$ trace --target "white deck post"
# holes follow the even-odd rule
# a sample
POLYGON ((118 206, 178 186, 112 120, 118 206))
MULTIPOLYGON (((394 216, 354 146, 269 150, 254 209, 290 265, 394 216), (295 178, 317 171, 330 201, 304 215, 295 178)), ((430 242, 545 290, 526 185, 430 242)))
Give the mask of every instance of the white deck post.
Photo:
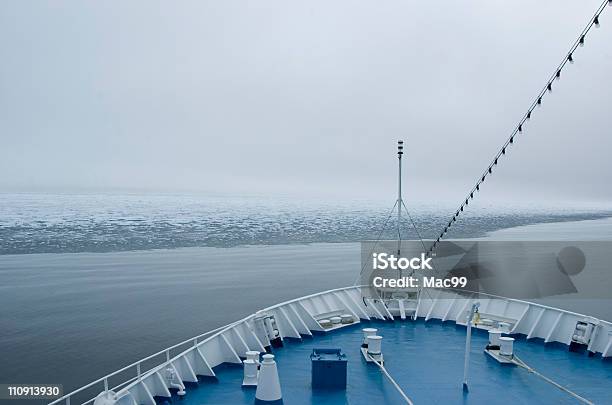
POLYGON ((477 311, 480 304, 478 303, 474 303, 468 316, 467 325, 466 342, 464 362, 464 366, 463 389, 464 391, 468 391, 468 385, 467 383, 469 366, 469 362, 471 347, 471 328, 474 315, 477 311))

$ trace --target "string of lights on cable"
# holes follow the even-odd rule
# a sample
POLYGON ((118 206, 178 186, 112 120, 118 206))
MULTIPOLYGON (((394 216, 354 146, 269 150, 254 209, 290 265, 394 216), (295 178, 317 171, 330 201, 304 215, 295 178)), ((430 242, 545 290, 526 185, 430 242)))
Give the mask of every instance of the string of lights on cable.
POLYGON ((506 155, 510 146, 514 144, 516 137, 524 133, 526 123, 531 119, 537 107, 541 105, 545 96, 552 92, 553 83, 561 78, 562 72, 566 65, 574 63, 576 50, 585 45, 587 35, 594 25, 597 29, 600 25, 600 18, 607 5, 612 7, 612 0, 604 0, 571 47, 561 62, 553 72, 543 88, 538 94, 526 112, 521 118, 501 148, 464 199, 462 201, 459 207, 428 250, 427 255, 431 255, 453 224, 468 206, 470 201, 474 199, 475 194, 479 191, 486 178, 493 173, 493 169, 497 166, 501 158, 506 155))

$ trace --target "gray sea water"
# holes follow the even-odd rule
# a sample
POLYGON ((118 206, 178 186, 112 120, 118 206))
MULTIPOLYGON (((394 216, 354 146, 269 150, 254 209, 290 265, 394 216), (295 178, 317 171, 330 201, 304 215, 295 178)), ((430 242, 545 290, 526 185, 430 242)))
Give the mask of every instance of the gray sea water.
MULTIPOLYGON (((309 203, 257 198, 214 198, 194 196, 152 196, 0 194, 0 383, 62 383, 66 390, 71 390, 172 344, 241 318, 259 308, 310 293, 351 284, 355 281, 360 265, 360 240, 376 237, 391 208, 383 204, 358 202, 338 204, 309 203)), ((571 238, 612 239, 612 220, 606 218, 612 213, 600 207, 564 208, 503 208, 482 207, 457 224, 452 237, 530 238, 535 234, 544 239, 572 234, 571 238)), ((433 236, 453 208, 422 205, 411 208, 415 222, 425 237, 433 236)), ((411 237, 406 223, 405 238, 411 237)))

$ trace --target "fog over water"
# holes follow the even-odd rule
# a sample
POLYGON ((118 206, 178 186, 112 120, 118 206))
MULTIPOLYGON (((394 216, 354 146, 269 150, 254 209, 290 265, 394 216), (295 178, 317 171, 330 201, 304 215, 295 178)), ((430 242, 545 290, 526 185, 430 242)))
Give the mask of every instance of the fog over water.
MULTIPOLYGON (((531 104, 601 1, 545 0, 426 2, 396 0, 381 2, 344 0, 336 1, 180 1, 88 2, 67 0, 59 1, 4 1, 0 6, 0 134, 3 156, 0 160, 0 191, 98 191, 119 190, 223 192, 233 194, 256 193, 286 193, 344 198, 386 196, 395 192, 395 140, 406 140, 405 170, 406 190, 413 201, 460 201, 531 104)), ((612 65, 612 13, 602 13, 600 29, 593 29, 548 95, 487 182, 483 199, 541 200, 612 200, 612 170, 609 107, 612 103, 609 81, 612 65)))

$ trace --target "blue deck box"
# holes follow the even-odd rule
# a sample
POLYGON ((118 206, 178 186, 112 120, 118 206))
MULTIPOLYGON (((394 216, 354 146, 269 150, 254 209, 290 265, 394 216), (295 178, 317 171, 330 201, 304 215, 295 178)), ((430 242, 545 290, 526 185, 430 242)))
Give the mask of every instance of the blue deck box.
POLYGON ((311 355, 312 377, 312 389, 346 389, 347 377, 347 356, 341 352, 341 349, 314 349, 311 355))

